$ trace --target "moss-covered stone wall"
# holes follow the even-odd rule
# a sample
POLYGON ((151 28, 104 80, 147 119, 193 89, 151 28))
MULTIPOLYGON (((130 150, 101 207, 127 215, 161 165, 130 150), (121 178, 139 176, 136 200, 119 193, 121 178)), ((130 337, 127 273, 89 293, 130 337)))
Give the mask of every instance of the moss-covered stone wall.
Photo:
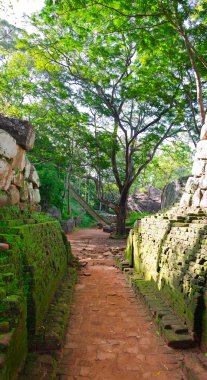
POLYGON ((7 242, 11 248, 0 251, 0 378, 3 380, 11 380, 15 379, 27 353, 29 337, 37 332, 41 325, 47 311, 52 298, 65 272, 66 268, 72 257, 70 247, 62 231, 58 221, 41 213, 35 213, 28 210, 21 210, 16 207, 2 207, 0 210, 0 242, 7 242))
POLYGON ((160 293, 175 311, 185 322, 190 329, 194 331, 202 346, 207 348, 207 240, 207 216, 203 213, 197 214, 189 214, 178 216, 174 216, 167 214, 161 214, 145 218, 135 225, 129 236, 126 253, 127 259, 146 280, 155 282, 160 290, 160 293))

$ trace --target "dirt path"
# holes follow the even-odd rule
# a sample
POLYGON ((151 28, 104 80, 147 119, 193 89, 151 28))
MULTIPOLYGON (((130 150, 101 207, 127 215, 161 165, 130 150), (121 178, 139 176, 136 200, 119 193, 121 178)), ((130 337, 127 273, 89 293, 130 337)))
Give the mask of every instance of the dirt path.
POLYGON ((95 229, 75 232, 69 238, 72 245, 73 253, 80 258, 85 266, 81 269, 76 290, 62 357, 57 373, 57 380, 151 380, 155 379, 164 380, 185 380, 180 367, 180 362, 183 358, 183 351, 175 351, 166 346, 163 340, 156 333, 156 329, 142 303, 137 300, 122 274, 114 265, 113 257, 118 251, 117 247, 123 248, 126 242, 109 239, 107 234, 95 229))

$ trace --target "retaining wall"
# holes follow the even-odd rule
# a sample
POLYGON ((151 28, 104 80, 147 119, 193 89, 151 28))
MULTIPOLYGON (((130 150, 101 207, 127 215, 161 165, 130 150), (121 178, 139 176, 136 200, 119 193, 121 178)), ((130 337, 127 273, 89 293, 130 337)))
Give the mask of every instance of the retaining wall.
POLYGON ((131 231, 128 240, 126 255, 129 262, 144 279, 155 282, 162 296, 195 334, 203 347, 207 349, 207 218, 205 214, 201 212, 195 214, 191 213, 184 215, 179 215, 176 211, 176 216, 168 214, 160 214, 142 219, 141 221, 135 223, 135 227, 131 231))
POLYGON ((48 310, 49 305, 72 257, 70 247, 62 231, 58 221, 44 214, 21 209, 13 206, 14 207, 1 207, 0 212, 0 241, 9 243, 10 249, 0 250, 0 376, 1 380, 11 380, 16 379, 17 374, 23 363, 28 350, 28 345, 33 336, 41 330, 42 324, 48 310))
POLYGON ((28 122, 23 120, 8 118, 0 116, 0 206, 11 205, 15 205, 19 204, 23 207, 28 204, 33 205, 37 210, 40 199, 39 189, 40 183, 38 175, 35 169, 26 156, 26 152, 33 147, 35 136, 32 125, 28 122))

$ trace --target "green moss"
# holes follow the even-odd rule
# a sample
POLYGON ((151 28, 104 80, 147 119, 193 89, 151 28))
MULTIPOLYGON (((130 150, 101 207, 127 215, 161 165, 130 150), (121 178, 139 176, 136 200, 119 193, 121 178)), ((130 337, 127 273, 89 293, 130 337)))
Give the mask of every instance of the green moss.
POLYGON ((0 320, 1 332, 8 332, 13 331, 12 339, 9 343, 7 351, 3 356, 2 369, 0 374, 1 380, 12 380, 16 378, 17 373, 23 362, 27 351, 27 341, 28 329, 30 334, 38 330, 41 326, 46 314, 51 300, 60 282, 68 264, 72 261, 72 255, 70 246, 62 232, 60 225, 58 221, 42 213, 31 213, 30 210, 21 210, 17 207, 5 207, 0 209, 0 240, 6 242, 10 245, 10 249, 1 251, 0 258, 0 267, 1 271, 0 278, 0 320))

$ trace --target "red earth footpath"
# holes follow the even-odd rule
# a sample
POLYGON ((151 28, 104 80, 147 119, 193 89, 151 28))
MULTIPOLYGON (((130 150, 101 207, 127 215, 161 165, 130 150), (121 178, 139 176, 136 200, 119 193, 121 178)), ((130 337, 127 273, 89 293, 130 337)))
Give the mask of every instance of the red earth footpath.
POLYGON ((78 282, 75 288, 75 293, 70 315, 67 333, 61 359, 58 367, 56 380, 148 380, 158 379, 163 380, 186 380, 180 365, 184 356, 183 351, 176 351, 168 347, 159 335, 146 307, 134 294, 121 271, 115 267, 114 256, 118 255, 125 249, 126 241, 110 239, 108 234, 96 229, 87 229, 81 231, 77 231, 68 236, 72 246, 73 254, 81 260, 81 269, 79 273, 78 282))

